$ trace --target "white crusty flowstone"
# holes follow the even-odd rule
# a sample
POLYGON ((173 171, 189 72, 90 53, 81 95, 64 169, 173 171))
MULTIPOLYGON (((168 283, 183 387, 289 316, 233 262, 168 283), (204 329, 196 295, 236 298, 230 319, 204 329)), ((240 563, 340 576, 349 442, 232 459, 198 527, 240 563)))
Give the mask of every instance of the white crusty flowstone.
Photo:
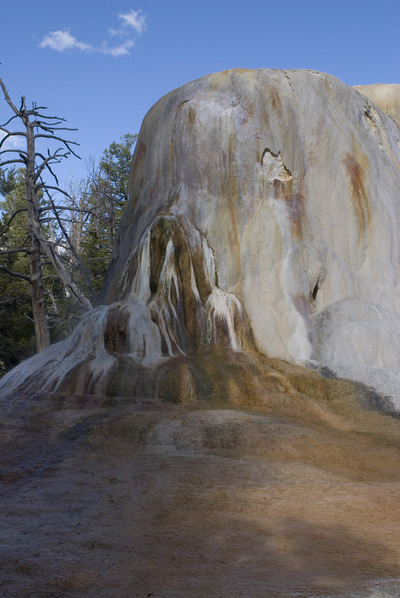
POLYGON ((251 345, 267 355, 314 367, 326 367, 338 375, 369 384, 400 403, 400 131, 397 123, 367 97, 332 76, 311 70, 229 70, 191 82, 165 96, 153 106, 143 121, 133 160, 131 198, 125 212, 115 252, 100 296, 104 306, 87 315, 70 339, 20 366, 3 379, 0 388, 2 394, 44 383, 39 369, 45 365, 51 390, 67 388, 78 371, 82 381, 80 392, 107 392, 109 372, 118 370, 122 355, 140 367, 153 367, 169 356, 196 352, 219 343, 234 351, 243 351, 251 345))

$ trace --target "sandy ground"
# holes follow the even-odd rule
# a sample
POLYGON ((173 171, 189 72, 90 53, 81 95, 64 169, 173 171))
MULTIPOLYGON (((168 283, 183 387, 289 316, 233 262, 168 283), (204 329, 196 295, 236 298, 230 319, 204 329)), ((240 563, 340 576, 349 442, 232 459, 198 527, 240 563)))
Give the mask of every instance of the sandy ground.
POLYGON ((342 420, 331 422, 288 417, 251 409, 202 408, 122 401, 111 406, 97 400, 85 401, 73 397, 56 405, 34 402, 23 412, 3 413, 1 424, 0 596, 15 598, 151 598, 376 597, 400 597, 400 422, 385 415, 385 434, 349 430, 342 420))

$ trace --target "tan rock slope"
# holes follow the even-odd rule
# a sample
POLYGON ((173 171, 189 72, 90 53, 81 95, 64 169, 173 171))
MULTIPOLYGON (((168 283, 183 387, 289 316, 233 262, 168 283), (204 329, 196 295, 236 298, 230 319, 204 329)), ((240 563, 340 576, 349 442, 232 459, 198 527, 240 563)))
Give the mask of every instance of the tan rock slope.
POLYGON ((398 126, 400 126, 400 84, 373 84, 371 85, 360 85, 353 87, 355 89, 368 98, 381 110, 389 115, 395 121, 398 126))
MULTIPOLYGON (((361 381, 398 401, 400 358, 399 274, 400 174, 400 132, 396 123, 361 94, 331 76, 312 71, 234 70, 208 76, 190 83, 166 95, 149 111, 142 125, 133 162, 131 198, 122 223, 117 248, 102 291, 101 306, 86 315, 72 337, 22 365, 2 380, 0 390, 4 396, 41 390, 134 396, 143 393, 154 396, 160 387, 159 374, 171 357, 183 360, 221 347, 237 357, 253 350, 295 363, 328 368, 338 375, 361 381)), ((180 383, 196 395, 202 383, 196 379, 195 365, 180 365, 180 383)))

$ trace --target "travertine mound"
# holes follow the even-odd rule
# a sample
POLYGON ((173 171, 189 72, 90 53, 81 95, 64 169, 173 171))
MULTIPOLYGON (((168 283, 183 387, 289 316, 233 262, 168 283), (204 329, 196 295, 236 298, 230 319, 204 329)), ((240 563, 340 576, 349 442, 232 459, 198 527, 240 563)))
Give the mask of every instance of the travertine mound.
POLYGON ((361 94, 331 76, 312 71, 234 70, 208 76, 190 83, 166 95, 149 111, 142 125, 133 162, 131 199, 126 209, 116 249, 101 296, 102 306, 87 315, 72 337, 16 369, 1 382, 2 395, 47 389, 52 391, 126 395, 162 393, 158 373, 179 362, 179 379, 172 384, 184 388, 189 396, 198 394, 207 379, 207 368, 199 370, 195 357, 216 351, 233 361, 247 362, 241 382, 248 379, 249 362, 258 352, 295 363, 327 368, 339 375, 370 384, 395 400, 398 396, 400 361, 400 307, 399 303, 400 221, 400 131, 396 123, 361 94))
POLYGON ((354 87, 355 89, 368 98, 380 109, 390 115, 395 122, 400 126, 400 84, 374 84, 370 85, 359 85, 354 87))
POLYGON ((396 400, 399 377, 399 130, 395 122, 361 94, 332 77, 313 71, 228 71, 190 83, 161 99, 150 111, 143 124, 133 162, 132 195, 121 228, 118 244, 102 293, 102 305, 86 314, 72 336, 21 365, 0 381, 1 412, 0 425, 0 587, 6 596, 129 598, 133 596, 221 597, 394 598, 400 590, 399 501, 399 419, 375 411, 386 404, 381 396, 353 382, 326 377, 336 373, 369 382, 396 400))

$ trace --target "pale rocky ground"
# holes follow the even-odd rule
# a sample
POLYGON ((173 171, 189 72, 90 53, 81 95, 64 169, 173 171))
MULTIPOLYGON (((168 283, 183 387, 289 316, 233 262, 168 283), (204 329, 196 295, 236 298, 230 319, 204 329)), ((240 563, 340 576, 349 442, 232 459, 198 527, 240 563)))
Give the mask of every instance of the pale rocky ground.
POLYGON ((9 598, 236 598, 243 597, 394 598, 400 595, 400 471, 399 458, 400 420, 368 411, 310 400, 303 395, 291 398, 288 394, 266 400, 264 406, 178 405, 135 399, 107 399, 99 397, 51 397, 3 410, 1 429, 0 595, 9 598))

